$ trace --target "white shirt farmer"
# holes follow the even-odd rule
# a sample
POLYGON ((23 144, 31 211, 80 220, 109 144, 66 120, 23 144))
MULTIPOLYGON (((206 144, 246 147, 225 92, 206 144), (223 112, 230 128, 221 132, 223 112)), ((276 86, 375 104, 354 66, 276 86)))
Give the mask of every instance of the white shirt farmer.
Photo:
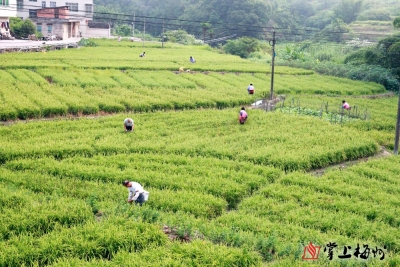
POLYGON ((131 187, 128 187, 129 196, 128 197, 128 201, 132 200, 136 200, 140 193, 144 193, 144 189, 143 188, 139 183, 135 182, 131 182, 131 187), (137 198, 134 198, 135 197, 137 198))
POLYGON ((124 120, 124 124, 127 126, 133 126, 134 122, 133 119, 129 118, 127 118, 124 120))

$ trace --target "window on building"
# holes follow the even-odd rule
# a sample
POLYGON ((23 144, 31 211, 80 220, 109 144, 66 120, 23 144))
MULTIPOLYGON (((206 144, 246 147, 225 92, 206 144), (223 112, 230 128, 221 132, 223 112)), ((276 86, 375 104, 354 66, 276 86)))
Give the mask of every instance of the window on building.
POLYGON ((77 12, 78 10, 78 3, 68 3, 67 1, 66 6, 68 6, 70 11, 74 11, 77 12))
POLYGON ((93 13, 93 5, 91 4, 85 4, 85 11, 88 15, 89 14, 93 13))
POLYGON ((37 0, 28 0, 31 2, 37 2, 37 0))
POLYGON ((9 4, 9 0, 0 0, 0 5, 4 6, 8 6, 9 4))
POLYGON ((48 34, 52 34, 52 24, 47 24, 47 32, 48 34))
POLYGON ((17 0, 17 9, 19 10, 23 9, 23 0, 17 0))
POLYGON ((42 1, 42 8, 46 8, 46 1, 42 1))
POLYGON ((36 18, 37 16, 37 10, 35 9, 30 9, 29 12, 29 17, 32 18, 36 18))
POLYGON ((56 7, 56 2, 52 2, 51 0, 50 5, 50 7, 56 7))
POLYGON ((42 24, 38 23, 36 26, 36 28, 37 32, 41 33, 42 31, 42 24))

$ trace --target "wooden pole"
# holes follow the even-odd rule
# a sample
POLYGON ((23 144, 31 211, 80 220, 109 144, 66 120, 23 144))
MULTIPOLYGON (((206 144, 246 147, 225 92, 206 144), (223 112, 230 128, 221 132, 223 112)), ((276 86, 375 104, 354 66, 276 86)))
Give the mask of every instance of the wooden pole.
POLYGON ((399 134, 400 128, 400 85, 399 88, 398 95, 399 93, 398 101, 398 105, 397 118, 395 134, 394 154, 397 155, 398 155, 399 138, 400 132, 399 134))
POLYGON ((272 45, 270 42, 270 44, 272 47, 272 63, 271 80, 270 96, 270 100, 273 100, 273 95, 274 79, 274 69, 275 53, 275 45, 276 41, 275 36, 275 31, 273 32, 273 36, 272 45))

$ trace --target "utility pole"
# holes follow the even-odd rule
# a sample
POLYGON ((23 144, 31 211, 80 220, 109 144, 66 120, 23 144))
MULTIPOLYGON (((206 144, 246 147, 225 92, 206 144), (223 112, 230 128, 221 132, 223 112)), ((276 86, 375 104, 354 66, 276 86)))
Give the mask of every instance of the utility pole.
POLYGON ((274 99, 273 98, 273 94, 274 80, 274 70, 275 52, 275 47, 276 41, 275 36, 275 32, 274 30, 273 35, 272 44, 270 40, 269 43, 272 47, 272 63, 271 80, 270 96, 270 100, 274 99))
POLYGON ((400 132, 399 134, 400 128, 400 87, 399 85, 399 89, 398 94, 399 94, 398 103, 397 120, 396 126, 394 150, 394 154, 397 155, 398 155, 399 138, 400 132))

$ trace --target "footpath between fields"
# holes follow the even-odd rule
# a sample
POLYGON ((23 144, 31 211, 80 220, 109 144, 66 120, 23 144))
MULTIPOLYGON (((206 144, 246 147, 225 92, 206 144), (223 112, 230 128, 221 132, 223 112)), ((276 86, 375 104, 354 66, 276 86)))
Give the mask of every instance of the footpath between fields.
POLYGON ((367 157, 365 157, 354 160, 349 161, 345 161, 341 163, 335 164, 330 165, 326 167, 310 171, 309 172, 309 173, 314 175, 315 176, 321 176, 328 170, 332 170, 336 169, 343 170, 354 165, 356 165, 363 162, 367 162, 369 160, 376 159, 384 157, 392 156, 394 154, 385 149, 387 148, 382 146, 380 152, 377 154, 367 157))

